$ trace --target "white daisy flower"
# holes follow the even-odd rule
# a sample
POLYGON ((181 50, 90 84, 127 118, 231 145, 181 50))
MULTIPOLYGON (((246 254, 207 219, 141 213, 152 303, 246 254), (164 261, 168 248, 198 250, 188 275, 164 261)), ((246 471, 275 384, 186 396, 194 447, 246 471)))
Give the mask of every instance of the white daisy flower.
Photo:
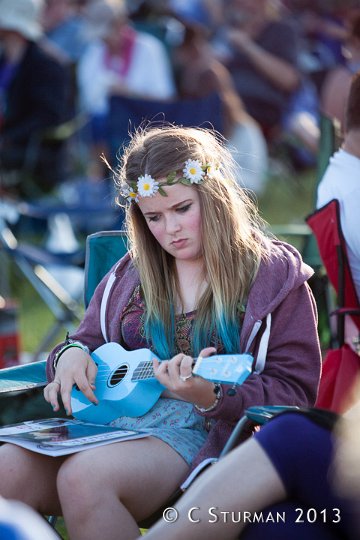
POLYGON ((127 199, 127 201, 131 203, 133 201, 138 202, 138 195, 130 186, 126 184, 123 188, 121 192, 121 195, 122 197, 127 199))
POLYGON ((201 163, 197 160, 193 160, 189 159, 185 162, 185 166, 183 170, 184 177, 189 180, 193 184, 197 184, 201 182, 203 180, 204 172, 202 169, 201 163))
POLYGON ((159 183, 155 180, 149 174, 145 174, 145 175, 139 177, 137 182, 138 194, 142 197, 150 197, 156 194, 159 188, 159 183))

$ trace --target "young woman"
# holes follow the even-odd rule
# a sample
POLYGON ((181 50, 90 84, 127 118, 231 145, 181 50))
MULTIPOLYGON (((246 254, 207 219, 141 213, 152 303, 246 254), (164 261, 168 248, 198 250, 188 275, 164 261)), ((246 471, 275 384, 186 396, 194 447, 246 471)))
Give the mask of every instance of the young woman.
POLYGON ((75 383, 92 402, 97 403, 95 381, 97 368, 89 353, 107 341, 119 343, 128 350, 149 347, 163 362, 154 361, 155 376, 166 389, 149 413, 137 418, 121 417, 112 423, 123 428, 147 429, 149 437, 100 447, 60 459, 41 456, 10 445, 4 445, 0 451, 0 493, 6 497, 17 497, 44 513, 62 513, 72 540, 85 538, 128 539, 138 536, 137 522, 149 515, 164 503, 194 465, 204 458, 218 455, 245 408, 257 404, 310 405, 315 401, 320 371, 320 357, 314 301, 306 281, 313 273, 293 247, 264 236, 256 211, 236 182, 230 156, 220 139, 207 130, 168 126, 139 130, 123 154, 116 180, 120 201, 127 205, 127 226, 131 250, 99 284, 80 326, 67 342, 58 345, 48 358, 49 383, 45 390, 45 399, 58 411, 60 395, 67 412, 71 414, 70 392, 75 383), (242 386, 218 385, 192 374, 193 357, 215 353, 249 352, 254 355, 253 372, 242 386))

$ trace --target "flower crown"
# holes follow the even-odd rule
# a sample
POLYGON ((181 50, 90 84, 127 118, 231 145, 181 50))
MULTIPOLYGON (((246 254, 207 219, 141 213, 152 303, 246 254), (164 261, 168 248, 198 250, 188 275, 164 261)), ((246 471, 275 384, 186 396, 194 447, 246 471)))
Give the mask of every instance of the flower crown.
POLYGON ((202 165, 200 161, 195 159, 188 159, 185 163, 182 171, 182 176, 178 177, 179 171, 170 172, 167 176, 165 181, 160 182, 154 179, 151 175, 147 174, 138 177, 137 181, 125 183, 121 190, 121 196, 129 202, 133 201, 138 202, 139 197, 150 197, 155 195, 159 192, 162 196, 168 196, 162 186, 170 186, 174 184, 179 183, 186 185, 199 184, 210 175, 211 168, 210 164, 202 165))

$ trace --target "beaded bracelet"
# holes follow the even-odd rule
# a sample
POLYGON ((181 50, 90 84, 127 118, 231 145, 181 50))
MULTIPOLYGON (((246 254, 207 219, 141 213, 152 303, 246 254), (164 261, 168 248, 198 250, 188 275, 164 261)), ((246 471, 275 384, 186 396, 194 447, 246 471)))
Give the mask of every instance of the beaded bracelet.
POLYGON ((80 348, 81 349, 88 354, 90 354, 89 348, 78 341, 72 341, 74 342, 69 342, 56 353, 54 358, 53 365, 54 370, 56 371, 57 365, 60 358, 63 353, 68 349, 72 347, 80 348))
POLYGON ((204 413, 209 412, 216 408, 223 394, 221 385, 219 384, 215 384, 213 390, 215 394, 215 400, 210 406, 206 408, 198 406, 199 405, 194 404, 195 409, 202 413, 204 413))

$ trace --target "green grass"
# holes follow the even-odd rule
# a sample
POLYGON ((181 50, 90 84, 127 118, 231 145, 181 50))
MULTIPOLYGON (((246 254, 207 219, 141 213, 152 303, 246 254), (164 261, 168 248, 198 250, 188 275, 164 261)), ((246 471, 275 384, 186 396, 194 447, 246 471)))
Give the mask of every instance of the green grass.
POLYGON ((270 177, 264 193, 258 200, 258 205, 262 216, 270 225, 281 224, 299 224, 304 222, 304 218, 314 209, 314 195, 316 180, 316 174, 315 170, 311 169, 300 174, 289 171, 287 175, 275 175, 270 177))
MULTIPOLYGON (((12 275, 11 277, 13 296, 18 304, 19 314, 19 327, 21 350, 29 352, 35 352, 44 337, 55 322, 55 317, 32 286, 28 282, 20 272, 19 270, 11 266, 12 275)), ((53 346, 65 336, 65 329, 62 329, 53 341, 53 346)))
MULTIPOLYGON (((4 280, 8 282, 8 287, 10 290, 10 296, 15 300, 18 307, 18 329, 20 337, 21 350, 31 353, 35 352, 44 338, 52 327, 56 319, 54 315, 38 293, 16 265, 12 261, 7 261, 6 268, 2 267, 2 271, 8 275, 4 280)), ((52 341, 51 348, 64 338, 67 330, 71 331, 73 327, 69 324, 66 328, 62 327, 52 341)), ((8 296, 3 291, 2 295, 8 296)))
MULTIPOLYGON (((51 312, 38 295, 36 291, 32 287, 28 285, 23 277, 20 281, 18 300, 20 303, 20 332, 23 350, 31 352, 35 351, 42 339, 48 332, 55 321, 55 318, 51 312)), ((54 341, 54 345, 64 336, 64 329, 54 341)))

